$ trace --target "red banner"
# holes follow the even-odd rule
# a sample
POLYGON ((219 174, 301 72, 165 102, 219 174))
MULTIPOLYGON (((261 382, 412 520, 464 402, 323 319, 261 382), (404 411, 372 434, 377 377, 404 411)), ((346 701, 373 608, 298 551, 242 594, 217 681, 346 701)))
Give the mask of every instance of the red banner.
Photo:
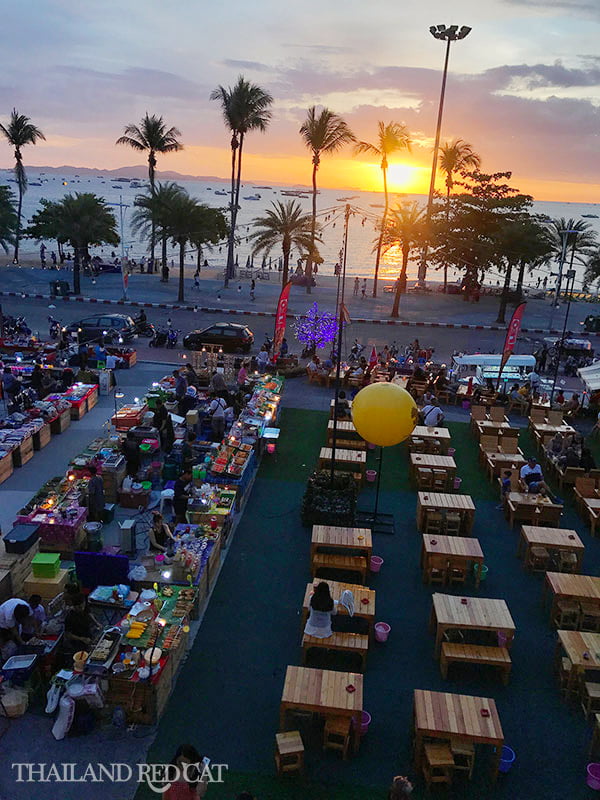
POLYGON ((513 354, 520 331, 526 303, 525 302, 517 306, 509 323, 505 340, 499 373, 499 378, 510 356, 513 354))
POLYGON ((276 312, 273 346, 272 362, 275 363, 278 359, 285 332, 286 328, 288 303, 292 282, 287 282, 281 291, 276 312))

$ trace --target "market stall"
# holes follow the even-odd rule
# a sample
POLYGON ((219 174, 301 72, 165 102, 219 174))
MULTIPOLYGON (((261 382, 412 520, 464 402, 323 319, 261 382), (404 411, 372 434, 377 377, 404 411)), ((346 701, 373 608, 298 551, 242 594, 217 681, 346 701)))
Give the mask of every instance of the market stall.
POLYGON ((71 405, 71 419, 76 420, 80 419, 98 403, 98 384, 92 384, 74 383, 64 394, 64 397, 68 399, 71 405))

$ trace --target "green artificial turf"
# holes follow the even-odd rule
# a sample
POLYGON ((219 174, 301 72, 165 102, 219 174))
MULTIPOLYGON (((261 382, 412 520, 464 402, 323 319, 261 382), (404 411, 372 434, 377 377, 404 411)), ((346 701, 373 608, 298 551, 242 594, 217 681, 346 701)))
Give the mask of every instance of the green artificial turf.
MULTIPOLYGON (((423 585, 419 561, 421 540, 415 525, 416 495, 409 483, 405 445, 385 450, 380 507, 395 514, 396 535, 374 537, 374 551, 385 559, 382 571, 369 577, 369 585, 377 591, 377 618, 388 622, 392 629, 388 643, 371 646, 365 674, 364 705, 374 719, 357 755, 344 763, 337 754, 322 752, 317 738, 306 741, 306 779, 278 778, 274 773, 273 748, 286 665, 301 663, 299 607, 309 575, 309 531, 300 524, 299 511, 306 480, 325 441, 327 413, 285 408, 281 418, 281 435, 275 454, 264 456, 252 493, 190 654, 182 669, 148 758, 155 763, 169 760, 178 744, 189 740, 214 761, 232 767, 223 786, 211 785, 209 797, 233 800, 242 789, 252 791, 259 800, 384 800, 391 778, 398 773, 414 775, 411 760, 412 693, 415 687, 495 698, 508 744, 515 749, 518 758, 512 772, 492 787, 487 772, 490 754, 479 749, 472 782, 456 782, 449 797, 492 800, 579 800, 588 797, 584 779, 588 729, 578 707, 569 707, 560 695, 552 667, 556 638, 541 603, 542 576, 527 574, 516 556, 518 532, 510 530, 497 507, 497 491, 478 464, 478 446, 466 423, 449 423, 463 491, 473 496, 476 506, 474 534, 480 541, 490 571, 478 595, 505 598, 518 630, 512 652, 514 666, 509 686, 504 687, 492 670, 452 669, 449 680, 442 680, 428 627, 432 593, 440 588, 423 585)), ((563 527, 575 528, 586 543, 584 572, 599 575, 600 543, 591 540, 567 493, 563 527)), ((529 433, 521 431, 520 445, 526 454, 535 452, 529 433)), ((374 488, 371 484, 359 496, 364 507, 373 502, 374 488)), ((441 590, 475 595, 472 581, 463 588, 441 590)), ((377 451, 368 451, 369 467, 377 469, 377 451)), ((415 800, 423 796, 422 782, 416 777, 415 800)))

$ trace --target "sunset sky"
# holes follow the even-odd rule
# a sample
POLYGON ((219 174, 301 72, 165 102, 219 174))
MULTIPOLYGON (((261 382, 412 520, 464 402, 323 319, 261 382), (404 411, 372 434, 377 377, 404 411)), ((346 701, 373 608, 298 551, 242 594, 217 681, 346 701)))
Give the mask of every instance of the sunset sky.
MULTIPOLYGON (((31 5, 5 4, 3 11, 3 66, 0 81, 0 117, 6 118, 14 105, 43 129, 48 141, 25 151, 26 165, 113 167, 143 163, 143 156, 113 144, 126 122, 137 122, 146 111, 163 115, 168 123, 181 128, 185 151, 159 159, 159 168, 197 175, 227 176, 229 167, 228 138, 217 105, 207 98, 216 84, 231 85, 240 73, 269 90, 274 95, 273 120, 267 135, 253 134, 248 139, 243 174, 248 181, 310 183, 310 157, 297 132, 309 104, 322 104, 343 115, 359 139, 373 140, 377 120, 405 122, 415 142, 412 153, 394 157, 390 171, 391 189, 410 192, 427 190, 445 44, 431 37, 428 26, 440 23, 472 26, 472 34, 452 46, 442 141, 457 137, 468 140, 482 156, 484 171, 513 170, 514 185, 540 199, 600 202, 600 0, 455 0, 451 5, 440 0, 405 3, 389 0, 308 0, 294 4, 268 0, 233 0, 218 4, 184 0, 174 3, 135 0, 82 3, 78 0, 32 1, 31 5)), ((346 152, 322 159, 320 185, 343 188, 379 189, 381 172, 375 159, 346 152)), ((0 167, 13 166, 10 147, 0 142, 0 167)))

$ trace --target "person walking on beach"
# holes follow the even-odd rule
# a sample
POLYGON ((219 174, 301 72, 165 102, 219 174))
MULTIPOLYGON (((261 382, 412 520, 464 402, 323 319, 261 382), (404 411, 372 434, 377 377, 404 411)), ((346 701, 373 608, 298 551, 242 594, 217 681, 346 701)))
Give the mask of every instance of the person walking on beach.
POLYGON ((251 280, 250 291, 250 298, 253 302, 255 299, 255 280, 253 279, 251 280))
POLYGON ((362 283, 361 294, 362 299, 364 299, 366 295, 367 285, 367 280, 368 279, 364 278, 362 283))
POLYGON ((354 290, 353 292, 354 296, 357 296, 359 291, 360 283, 359 278, 355 276, 354 285, 354 290))

